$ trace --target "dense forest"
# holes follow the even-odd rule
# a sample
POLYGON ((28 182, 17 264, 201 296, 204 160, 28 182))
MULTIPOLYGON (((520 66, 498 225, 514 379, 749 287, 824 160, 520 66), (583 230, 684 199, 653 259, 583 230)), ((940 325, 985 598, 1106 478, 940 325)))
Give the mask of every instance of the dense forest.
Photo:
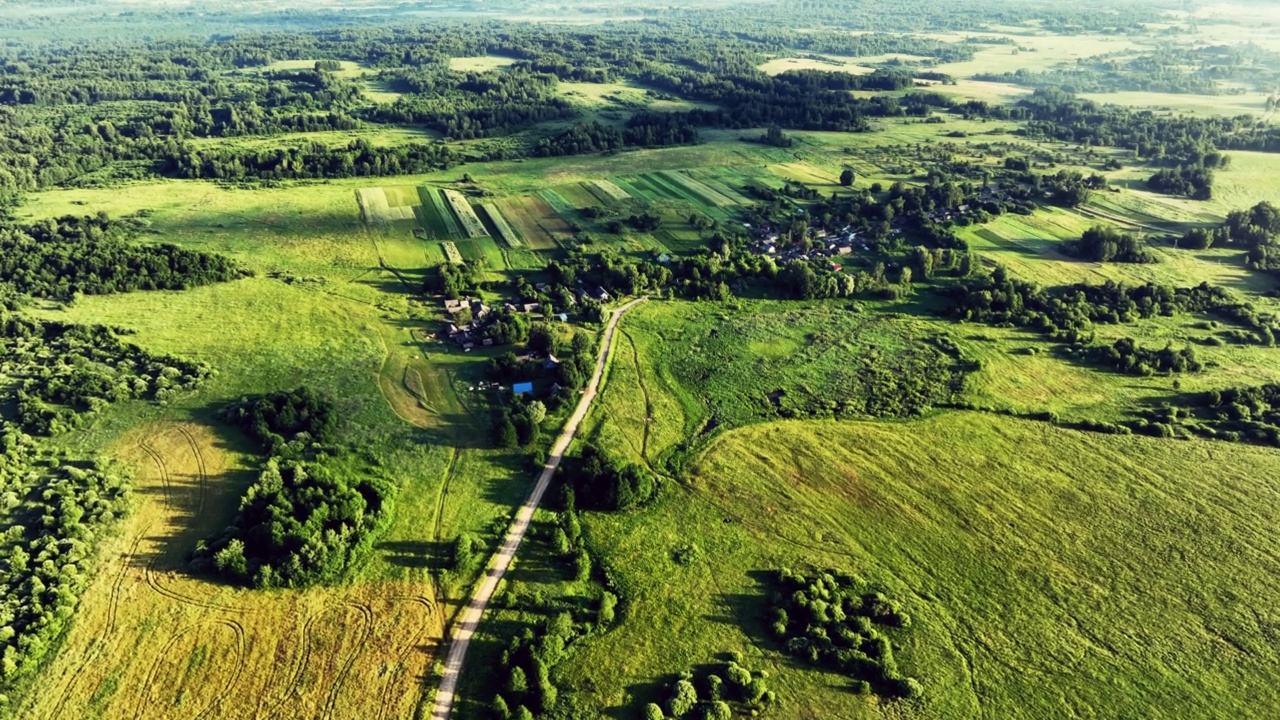
POLYGON ((14 292, 40 298, 70 300, 77 294, 95 295, 147 290, 177 290, 240 278, 250 274, 228 258, 184 249, 172 244, 143 245, 132 242, 140 226, 137 220, 121 222, 109 219, 104 212, 94 216, 68 216, 27 225, 0 226, 0 285, 7 284, 14 292))

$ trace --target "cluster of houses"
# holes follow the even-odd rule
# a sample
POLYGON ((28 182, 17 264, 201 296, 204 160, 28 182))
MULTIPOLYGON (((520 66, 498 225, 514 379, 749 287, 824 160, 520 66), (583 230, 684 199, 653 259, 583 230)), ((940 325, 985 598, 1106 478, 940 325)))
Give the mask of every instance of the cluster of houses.
POLYGON ((445 331, 449 340, 461 346, 465 351, 469 351, 477 345, 492 346, 494 341, 484 335, 483 328, 485 319, 491 315, 493 310, 478 299, 473 298, 445 299, 443 308, 450 319, 445 331))
MULTIPOLYGON (((836 232, 830 232, 824 229, 811 228, 809 232, 814 241, 808 249, 799 244, 781 242, 779 232, 771 225, 765 224, 752 229, 754 237, 749 247, 754 254, 767 255, 783 262, 795 260, 808 261, 814 258, 823 257, 837 258, 849 255, 856 250, 868 250, 870 246, 869 241, 861 237, 858 231, 848 226, 836 232)), ((896 228, 890 232, 900 234, 901 230, 896 228)), ((834 263, 832 268, 840 268, 834 263)))

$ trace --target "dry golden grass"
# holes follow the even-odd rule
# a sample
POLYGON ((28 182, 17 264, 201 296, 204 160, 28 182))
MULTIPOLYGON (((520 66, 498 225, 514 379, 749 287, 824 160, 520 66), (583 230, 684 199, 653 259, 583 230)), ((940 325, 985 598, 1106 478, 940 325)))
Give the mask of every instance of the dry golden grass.
POLYGON ((272 592, 247 591, 191 577, 182 571, 184 556, 196 542, 225 524, 252 475, 249 459, 221 447, 209 428, 188 424, 168 424, 141 429, 118 447, 116 454, 137 464, 134 511, 108 549, 100 573, 84 597, 66 644, 18 714, 22 718, 49 720, 95 717, 145 720, 164 718, 357 718, 367 720, 414 717, 442 630, 430 583, 399 582, 272 592))

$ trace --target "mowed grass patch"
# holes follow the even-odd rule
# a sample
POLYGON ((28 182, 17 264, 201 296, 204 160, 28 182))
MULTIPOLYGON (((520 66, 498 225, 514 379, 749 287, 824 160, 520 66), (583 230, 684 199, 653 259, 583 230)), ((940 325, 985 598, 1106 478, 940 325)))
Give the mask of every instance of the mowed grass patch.
POLYGON ((1111 717, 1230 717, 1280 703, 1272 678, 1280 668, 1280 657, 1261 619, 1280 612, 1277 541, 1270 529, 1280 496, 1274 477, 1280 456, 1275 450, 1079 433, 1037 423, 966 412, 903 423, 781 422, 734 431, 720 438, 693 464, 685 482, 667 484, 655 506, 629 515, 589 514, 586 524, 629 602, 621 627, 576 648, 558 671, 562 685, 584 695, 593 708, 622 716, 647 701, 661 702, 659 684, 672 673, 725 651, 740 651, 751 668, 764 667, 782 703, 769 714, 776 717, 1043 718, 1103 707, 1111 717), (766 633, 764 612, 770 589, 760 578, 779 567, 839 567, 876 582, 915 619, 895 656, 904 672, 920 679, 926 690, 920 701, 885 706, 851 699, 847 678, 795 664, 766 633), (672 562, 675 547, 697 545, 702 559, 688 565, 672 562))
POLYGON ((787 58, 783 57, 773 58, 757 66, 758 70, 770 75, 776 75, 786 72, 809 70, 814 70, 826 72, 841 72, 858 75, 871 73, 874 69, 865 65, 856 64, 843 59, 824 56, 803 58, 787 58))

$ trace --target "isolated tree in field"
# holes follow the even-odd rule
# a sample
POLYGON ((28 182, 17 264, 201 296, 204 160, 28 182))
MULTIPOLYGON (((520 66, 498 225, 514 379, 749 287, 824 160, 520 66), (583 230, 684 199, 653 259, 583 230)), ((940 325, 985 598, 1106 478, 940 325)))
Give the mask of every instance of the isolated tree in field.
POLYGON ((845 187, 848 187, 852 185, 856 177, 854 171, 846 167, 842 172, 839 179, 840 184, 845 187))

